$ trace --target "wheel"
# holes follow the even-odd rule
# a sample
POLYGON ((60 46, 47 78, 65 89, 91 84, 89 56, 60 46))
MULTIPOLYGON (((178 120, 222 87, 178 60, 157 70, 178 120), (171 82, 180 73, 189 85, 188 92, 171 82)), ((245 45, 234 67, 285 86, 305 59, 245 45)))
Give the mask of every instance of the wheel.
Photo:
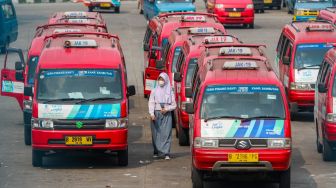
POLYGON ((44 155, 43 151, 35 150, 33 148, 32 153, 32 165, 35 167, 41 167, 43 164, 43 155, 44 155))
POLYGON ((188 146, 189 144, 189 130, 184 128, 181 125, 177 128, 179 128, 179 135, 178 133, 179 145, 182 146, 188 146))
POLYGON ((254 23, 250 24, 249 25, 248 23, 247 28, 252 29, 254 28, 254 23))
POLYGON ((116 13, 120 13, 120 7, 115 7, 115 11, 116 13))
POLYGON ((128 164, 128 149, 122 151, 118 151, 117 158, 118 156, 118 165, 121 166, 127 166, 128 164))
POLYGON ((280 10, 281 10, 281 5, 278 5, 280 6, 276 6, 278 7, 275 9, 280 10))
POLYGON ((0 48, 0 54, 5 54, 7 49, 9 46, 9 39, 8 37, 3 47, 0 48))
POLYGON ((318 153, 322 153, 323 149, 323 145, 319 142, 319 137, 318 126, 316 123, 316 136, 317 134, 316 139, 316 145, 317 151, 318 153))
POLYGON ((31 145, 31 124, 24 124, 24 137, 25 145, 31 145))
POLYGON ((323 160, 326 161, 332 161, 334 158, 334 153, 331 147, 329 142, 324 138, 323 141, 323 154, 322 152, 323 160))
POLYGON ((88 12, 93 12, 93 10, 94 8, 90 6, 88 8, 88 12))
POLYGON ((197 170, 195 167, 192 167, 191 177, 192 179, 192 187, 195 188, 202 188, 204 187, 203 182, 203 175, 202 171, 197 170))
POLYGON ((265 12, 264 9, 259 10, 262 12, 260 13, 264 13, 265 12))
POLYGON ((144 94, 144 98, 147 99, 149 98, 148 94, 144 94))
POLYGON ((273 10, 273 6, 269 6, 269 9, 272 10, 273 10))
POLYGON ((291 186, 291 172, 290 167, 288 170, 281 172, 280 176, 279 187, 280 188, 290 188, 291 186))

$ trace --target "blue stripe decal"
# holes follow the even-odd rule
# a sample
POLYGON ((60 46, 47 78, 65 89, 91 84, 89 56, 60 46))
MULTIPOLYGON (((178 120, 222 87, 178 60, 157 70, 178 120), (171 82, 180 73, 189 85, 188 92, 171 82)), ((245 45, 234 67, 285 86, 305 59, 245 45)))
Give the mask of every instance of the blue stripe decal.
POLYGON ((263 129, 264 121, 265 120, 260 120, 260 124, 256 135, 255 137, 260 137, 260 135, 263 129))
POLYGON ((252 120, 250 123, 250 125, 247 130, 244 136, 245 137, 250 137, 253 129, 254 129, 255 123, 256 125, 256 120, 252 120))

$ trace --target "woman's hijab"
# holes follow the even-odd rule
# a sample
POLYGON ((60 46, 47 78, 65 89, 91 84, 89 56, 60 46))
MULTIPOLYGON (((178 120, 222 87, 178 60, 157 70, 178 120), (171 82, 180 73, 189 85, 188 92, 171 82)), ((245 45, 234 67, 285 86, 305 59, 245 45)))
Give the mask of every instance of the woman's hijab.
POLYGON ((166 73, 162 72, 159 76, 158 78, 163 78, 165 83, 164 86, 160 86, 158 83, 158 79, 156 86, 154 90, 155 102, 160 103, 171 104, 172 102, 172 94, 171 96, 172 90, 170 82, 169 77, 166 73))

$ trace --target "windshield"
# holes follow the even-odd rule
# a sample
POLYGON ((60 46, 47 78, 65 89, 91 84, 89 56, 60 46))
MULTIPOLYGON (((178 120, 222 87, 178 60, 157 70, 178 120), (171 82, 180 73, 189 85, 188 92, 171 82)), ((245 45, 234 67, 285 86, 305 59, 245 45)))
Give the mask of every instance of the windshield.
POLYGON ((172 72, 174 73, 178 71, 176 71, 177 67, 176 66, 178 59, 179 56, 181 51, 181 47, 176 47, 175 49, 173 58, 172 63, 172 72))
POLYGON ((232 85, 217 85, 215 86, 209 86, 205 89, 205 93, 203 97, 201 111, 201 118, 204 119, 220 117, 244 118, 263 117, 275 117, 283 119, 285 118, 285 113, 284 109, 283 100, 279 88, 275 86, 259 85, 238 85, 240 86, 232 85))
POLYGON ((186 87, 191 87, 192 85, 192 78, 195 67, 196 67, 197 59, 191 59, 188 65, 186 79, 186 87))
POLYGON ((37 100, 46 100, 69 99, 90 99, 105 98, 122 99, 122 89, 120 71, 118 70, 42 70, 39 75, 37 100))
POLYGON ((193 1, 191 0, 157 0, 158 3, 190 3, 193 1))
POLYGON ((318 68, 322 61, 326 52, 333 47, 331 46, 333 45, 319 44, 301 44, 297 46, 295 57, 295 66, 293 66, 297 69, 306 68, 304 67, 318 68))
POLYGON ((330 2, 331 4, 331 0, 299 0, 296 2, 301 3, 325 3, 330 2))
POLYGON ((28 84, 34 84, 35 74, 36 69, 38 62, 39 57, 35 56, 33 57, 31 57, 30 61, 29 59, 28 68, 28 73, 27 77, 28 81, 28 84))

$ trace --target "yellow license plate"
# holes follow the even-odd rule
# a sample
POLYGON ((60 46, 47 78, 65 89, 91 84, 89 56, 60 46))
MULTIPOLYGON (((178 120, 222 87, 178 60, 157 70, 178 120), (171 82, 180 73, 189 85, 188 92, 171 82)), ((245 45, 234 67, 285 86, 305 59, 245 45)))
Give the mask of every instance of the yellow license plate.
POLYGON ((228 162, 248 163, 249 162, 258 162, 259 160, 259 158, 258 153, 229 153, 228 156, 228 162))
POLYGON ((65 139, 65 144, 68 145, 91 145, 93 144, 93 140, 92 136, 66 136, 65 139))
POLYGON ((272 2, 272 0, 264 0, 264 3, 267 4, 271 4, 272 2))
POLYGON ((111 6, 111 4, 109 3, 100 3, 100 7, 106 8, 110 8, 111 6))
POLYGON ((229 17, 241 17, 241 13, 239 12, 230 12, 229 15, 229 17))

